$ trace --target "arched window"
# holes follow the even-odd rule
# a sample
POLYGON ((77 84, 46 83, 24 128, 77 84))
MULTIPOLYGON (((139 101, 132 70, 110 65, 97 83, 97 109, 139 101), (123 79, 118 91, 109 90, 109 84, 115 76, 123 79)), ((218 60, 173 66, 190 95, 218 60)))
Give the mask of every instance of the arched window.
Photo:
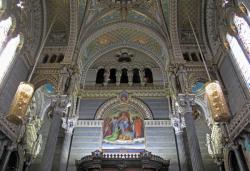
POLYGON ((247 53, 248 60, 250 61, 250 28, 248 24, 244 18, 240 17, 239 17, 236 15, 235 15, 233 20, 234 20, 235 25, 237 29, 238 36, 241 42, 244 49, 247 53))
POLYGON ((145 74, 145 82, 148 83, 153 83, 153 76, 152 72, 149 68, 145 68, 144 70, 145 74))
POLYGON ((7 17, 7 19, 0 22, 0 51, 3 47, 3 44, 6 40, 7 36, 12 24, 12 20, 10 16, 8 19, 7 17))
POLYGON ((102 84, 104 81, 104 74, 105 70, 103 69, 99 69, 97 73, 96 80, 96 84, 102 84))
POLYGON ((110 70, 109 83, 116 83, 116 69, 112 69, 110 70))
POLYGON ((0 65, 1 63, 0 72, 0 84, 3 79, 11 64, 15 56, 15 53, 17 49, 20 42, 20 35, 19 35, 14 38, 13 38, 8 42, 6 46, 3 50, 0 56, 0 65))
POLYGON ((133 69, 133 83, 141 83, 139 71, 139 69, 133 69))
POLYGON ((249 61, 246 57, 244 52, 243 51, 236 38, 235 37, 228 34, 227 33, 227 37, 226 37, 232 52, 235 60, 238 65, 240 70, 241 70, 242 75, 245 80, 247 84, 248 88, 250 88, 250 65, 249 61))
POLYGON ((128 75, 127 71, 128 71, 125 67, 123 70, 122 68, 122 73, 120 83, 128 83, 128 75))
POLYGON ((49 56, 50 55, 46 54, 43 59, 42 62, 43 64, 44 62, 44 64, 48 62, 49 56))
POLYGON ((52 55, 50 59, 50 63, 55 63, 57 58, 57 56, 56 55, 52 55))

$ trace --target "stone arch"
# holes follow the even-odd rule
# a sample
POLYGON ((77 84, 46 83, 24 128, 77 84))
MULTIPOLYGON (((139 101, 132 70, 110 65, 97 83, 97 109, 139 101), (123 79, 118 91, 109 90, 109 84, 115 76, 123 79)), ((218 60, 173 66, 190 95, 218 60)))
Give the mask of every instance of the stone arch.
POLYGON ((95 115, 95 119, 98 120, 103 119, 104 116, 106 112, 110 110, 112 108, 118 105, 125 104, 126 104, 135 108, 139 111, 140 111, 143 116, 144 119, 147 120, 152 120, 153 118, 152 112, 151 111, 145 103, 140 100, 136 98, 128 98, 128 101, 126 103, 122 102, 121 101, 119 98, 113 98, 107 101, 103 104, 100 106, 95 115))
MULTIPOLYGON (((142 31, 153 38, 158 41, 161 46, 163 50, 166 50, 167 44, 166 46, 166 41, 161 38, 163 37, 151 29, 143 25, 134 23, 124 22, 119 22, 109 25, 105 26, 94 33, 87 38, 84 42, 81 49, 80 54, 83 54, 81 53, 87 46, 87 45, 100 36, 105 33, 108 32, 122 28, 133 28, 131 29, 142 31)), ((81 40, 80 42, 82 42, 81 40)))
MULTIPOLYGON (((95 55, 91 60, 87 61, 84 67, 83 66, 82 76, 82 80, 83 84, 85 84, 86 78, 87 73, 89 69, 94 63, 97 60, 102 56, 107 53, 113 50, 121 48, 127 48, 134 49, 143 53, 147 54, 150 58, 154 60, 159 67, 162 73, 163 79, 164 81, 167 77, 165 70, 165 63, 164 63, 154 54, 141 47, 137 47, 135 48, 134 46, 126 44, 122 44, 120 45, 116 45, 111 47, 107 49, 105 49, 101 52, 95 55)), ((165 86, 165 81, 164 84, 165 86)))
POLYGON ((36 89, 37 89, 43 85, 47 83, 48 83, 52 84, 55 88, 56 90, 57 88, 57 83, 58 85, 57 81, 58 80, 54 77, 50 75, 49 76, 47 75, 38 75, 32 79, 32 83, 34 84, 35 88, 36 89))
POLYGON ((196 96, 195 99, 195 104, 196 104, 200 107, 201 107, 202 110, 204 114, 204 116, 206 120, 208 126, 210 126, 213 122, 211 117, 210 117, 211 115, 207 104, 205 100, 204 99, 203 95, 199 96, 196 96))

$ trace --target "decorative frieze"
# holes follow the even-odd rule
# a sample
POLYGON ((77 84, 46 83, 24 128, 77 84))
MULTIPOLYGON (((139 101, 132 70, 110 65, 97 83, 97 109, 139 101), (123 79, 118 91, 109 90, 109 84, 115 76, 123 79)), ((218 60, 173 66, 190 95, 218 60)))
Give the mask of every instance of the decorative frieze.
POLYGON ((102 127, 103 123, 103 120, 78 120, 76 126, 77 127, 102 127))
POLYGON ((172 127, 171 120, 144 120, 144 123, 145 127, 172 127))
MULTIPOLYGON (((144 120, 144 123, 145 127, 172 127, 171 122, 171 120, 144 120)), ((102 127, 103 123, 103 120, 78 120, 76 126, 77 127, 102 127)))
POLYGON ((81 89, 79 92, 79 96, 82 98, 110 98, 115 96, 125 89, 131 96, 138 97, 165 97, 170 95, 170 93, 168 89, 163 86, 158 86, 154 85, 152 86, 148 85, 150 86, 143 86, 145 87, 139 86, 103 86, 97 87, 99 86, 89 86, 84 88, 86 89, 81 89))

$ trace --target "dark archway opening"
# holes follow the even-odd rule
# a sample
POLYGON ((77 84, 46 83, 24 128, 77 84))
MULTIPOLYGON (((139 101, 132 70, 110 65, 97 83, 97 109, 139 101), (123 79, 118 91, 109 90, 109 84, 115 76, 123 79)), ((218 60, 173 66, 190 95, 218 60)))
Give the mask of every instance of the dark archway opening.
POLYGON ((60 54, 57 59, 57 63, 61 63, 64 59, 64 55, 62 54, 60 54))
POLYGON ((104 81, 104 74, 105 70, 103 69, 99 69, 97 73, 96 80, 96 84, 102 84, 104 81))
POLYGON ((14 171, 18 170, 19 162, 19 156, 17 151, 15 151, 11 153, 8 163, 6 169, 6 171, 14 171))
POLYGON ((240 169, 238 164, 237 161, 235 153, 232 151, 230 151, 229 154, 229 162, 231 170, 229 171, 239 171, 240 169))
POLYGON ((197 57, 196 53, 191 53, 192 62, 193 61, 198 61, 198 57, 197 57))
POLYGON ((144 70, 145 74, 145 82, 148 83, 153 83, 153 76, 152 72, 149 68, 145 68, 144 70))
POLYGON ((44 64, 48 62, 49 56, 50 55, 46 54, 43 59, 42 62, 44 64))
POLYGON ((57 58, 57 56, 56 55, 52 55, 50 61, 50 63, 55 63, 57 58))
POLYGON ((125 67, 123 70, 122 68, 122 73, 120 83, 128 83, 128 76, 127 71, 128 71, 125 67))
POLYGON ((116 69, 111 69, 110 72, 109 80, 110 79, 109 83, 112 83, 110 84, 115 83, 116 83, 116 69))
POLYGON ((184 53, 183 56, 184 60, 186 61, 190 61, 189 54, 188 53, 184 53))
POLYGON ((141 82, 140 78, 139 69, 133 69, 133 83, 140 83, 141 82))

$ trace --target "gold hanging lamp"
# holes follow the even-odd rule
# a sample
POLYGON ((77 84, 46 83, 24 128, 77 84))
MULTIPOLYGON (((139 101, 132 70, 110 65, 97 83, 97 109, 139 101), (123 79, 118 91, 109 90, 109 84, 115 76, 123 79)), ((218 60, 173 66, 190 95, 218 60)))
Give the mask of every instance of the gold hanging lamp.
POLYGON ((209 80, 205 85, 205 94, 207 98, 208 104, 209 107, 212 115, 213 120, 216 122, 225 122, 229 121, 230 117, 230 115, 228 107, 224 96, 223 91, 219 82, 220 81, 215 80, 211 80, 205 60, 200 46, 193 26, 189 17, 188 15, 190 25, 192 29, 197 45, 199 49, 204 66, 206 70, 207 75, 209 80))
POLYGON ((42 42, 34 65, 30 74, 27 82, 21 82, 18 87, 14 97, 10 106, 10 109, 6 117, 6 119, 12 123, 17 124, 15 125, 20 125, 24 124, 27 111, 28 108, 33 96, 35 90, 34 85, 30 83, 31 79, 40 58, 42 51, 47 39, 50 32, 55 22, 57 15, 56 15, 52 21, 52 22, 45 37, 42 42))

